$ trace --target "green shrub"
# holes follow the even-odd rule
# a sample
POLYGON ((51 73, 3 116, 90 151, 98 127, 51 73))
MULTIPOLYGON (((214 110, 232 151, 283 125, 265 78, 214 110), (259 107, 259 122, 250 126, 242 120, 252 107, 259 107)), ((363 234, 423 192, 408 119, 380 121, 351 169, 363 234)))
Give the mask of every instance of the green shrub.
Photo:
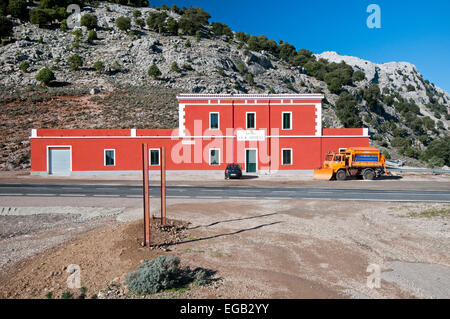
POLYGON ((353 128, 362 126, 362 122, 356 107, 358 103, 354 96, 346 92, 342 92, 339 97, 336 103, 336 114, 342 124, 347 128, 353 128))
POLYGON ((73 70, 77 70, 83 65, 83 61, 81 57, 77 54, 74 54, 68 58, 67 62, 68 62, 71 69, 73 70))
POLYGON ((71 34, 76 35, 74 36, 78 38, 82 36, 82 31, 81 29, 77 29, 71 32, 73 33, 71 34))
POLYGON ((67 24, 67 20, 65 19, 61 21, 60 26, 60 30, 62 31, 66 31, 68 27, 67 24))
POLYGON ((212 30, 216 36, 222 36, 224 35, 229 37, 233 37, 233 33, 229 26, 226 26, 228 25, 217 22, 213 22, 212 25, 212 30))
POLYGON ((244 77, 247 83, 250 83, 248 84, 253 85, 254 83, 254 78, 252 74, 248 73, 244 75, 244 77))
POLYGON ((98 39, 98 38, 97 34, 95 30, 90 30, 88 34, 87 40, 89 43, 93 43, 93 41, 98 39))
POLYGON ((209 13, 204 10, 200 8, 192 7, 192 6, 188 9, 184 10, 182 17, 179 20, 179 26, 183 31, 184 34, 195 35, 197 31, 201 30, 202 26, 209 25, 208 21, 211 17, 209 13))
POLYGON ((103 73, 105 69, 104 63, 101 61, 96 61, 93 65, 93 66, 99 73, 103 73))
POLYGON ((167 17, 167 13, 165 12, 151 12, 148 17, 146 22, 150 30, 152 30, 161 33, 164 31, 165 23, 167 17))
POLYGON ((416 90, 415 86, 411 85, 413 84, 408 84, 407 86, 407 90, 408 92, 415 91, 416 90))
POLYGON ((27 61, 23 61, 20 65, 19 67, 20 69, 23 73, 27 73, 29 67, 29 63, 27 61))
POLYGON ((220 75, 224 77, 226 76, 226 74, 222 67, 218 66, 216 66, 216 69, 219 74, 220 75))
POLYGON ((184 64, 183 66, 182 64, 182 69, 188 71, 192 71, 193 69, 191 65, 189 64, 184 64))
POLYGON ((24 0, 9 0, 8 11, 9 14, 16 18, 23 19, 27 18, 27 2, 24 0))
POLYGON ((151 66, 150 66, 147 72, 147 74, 155 79, 158 79, 162 74, 158 67, 154 64, 151 66))
POLYGON ((145 26, 145 22, 142 18, 138 18, 136 19, 135 20, 135 24, 139 26, 140 28, 144 28, 145 26))
POLYGON ((191 48, 189 47, 191 47, 191 43, 189 39, 187 39, 185 43, 185 47, 191 48))
POLYGON ((243 75, 244 74, 248 71, 247 70, 246 66, 242 63, 241 63, 237 65, 237 70, 238 68, 239 73, 243 75))
POLYGON ((174 35, 178 35, 178 27, 179 29, 178 22, 176 20, 171 17, 170 16, 167 20, 167 28, 168 32, 169 32, 174 35))
POLYGON ((73 295, 68 291, 64 291, 61 296, 62 299, 73 299, 73 295))
POLYGON ((6 36, 10 34, 11 33, 13 28, 13 24, 11 20, 10 20, 4 16, 0 15, 0 36, 6 36))
POLYGON ((49 69, 45 67, 46 68, 41 69, 36 76, 36 80, 39 81, 45 85, 48 85, 50 82, 55 80, 56 79, 53 72, 49 69))
POLYGON ((33 9, 32 11, 31 9, 29 13, 30 17, 30 23, 33 24, 37 25, 40 27, 50 24, 52 20, 52 16, 44 9, 33 9))
POLYGON ((367 102, 370 109, 370 110, 374 111, 378 111, 378 100, 380 99, 381 93, 381 92, 378 85, 376 84, 372 84, 369 88, 365 89, 363 95, 364 98, 367 102))
POLYGON ((133 17, 136 19, 142 16, 142 15, 141 11, 136 9, 136 10, 133 11, 133 17))
POLYGON ((97 24, 97 15, 85 14, 81 17, 80 24, 81 22, 81 26, 85 26, 88 30, 96 29, 98 25, 97 24))
POLYGON ((434 156, 428 161, 428 165, 426 165, 430 168, 442 167, 446 164, 445 163, 444 159, 440 158, 436 156, 434 156))
POLYGON ((431 160, 434 157, 436 157, 443 160, 445 165, 450 166, 450 137, 448 136, 446 137, 432 141, 428 146, 426 150, 423 153, 421 159, 427 161, 431 160))
POLYGON ((196 41, 196 42, 200 42, 202 35, 200 31, 196 31, 195 35, 196 41))
POLYGON ((247 43, 250 37, 250 35, 246 33, 242 32, 236 32, 235 35, 236 40, 240 42, 247 43))
POLYGON ((170 70, 174 72, 179 72, 177 73, 181 72, 181 71, 176 61, 172 62, 170 69, 170 70))
POLYGON ((114 62, 112 66, 113 71, 117 72, 121 72, 122 71, 122 67, 121 66, 118 62, 119 61, 114 61, 114 62))
POLYGON ((130 29, 131 27, 131 19, 127 17, 118 17, 116 21, 116 25, 120 31, 126 31, 130 29))
POLYGON ((160 256, 150 261, 146 260, 135 270, 127 274, 126 279, 126 283, 131 291, 136 294, 143 295, 156 293, 165 290, 184 287, 193 282, 197 283, 199 285, 204 285, 209 284, 212 280, 211 278, 212 272, 204 269, 198 269, 192 270, 188 268, 184 268, 180 267, 180 261, 178 257, 168 256, 160 256))
POLYGON ((352 81, 355 82, 361 81, 365 79, 366 77, 364 72, 359 70, 358 70, 354 72, 352 77, 352 81))

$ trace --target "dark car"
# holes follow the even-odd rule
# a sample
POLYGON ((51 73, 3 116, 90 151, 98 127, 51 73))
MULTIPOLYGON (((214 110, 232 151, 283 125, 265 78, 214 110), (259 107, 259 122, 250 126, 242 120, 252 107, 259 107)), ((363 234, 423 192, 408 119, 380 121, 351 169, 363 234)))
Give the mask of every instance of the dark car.
POLYGON ((242 176, 242 170, 240 165, 238 164, 228 164, 225 170, 225 179, 234 178, 241 178, 242 176))

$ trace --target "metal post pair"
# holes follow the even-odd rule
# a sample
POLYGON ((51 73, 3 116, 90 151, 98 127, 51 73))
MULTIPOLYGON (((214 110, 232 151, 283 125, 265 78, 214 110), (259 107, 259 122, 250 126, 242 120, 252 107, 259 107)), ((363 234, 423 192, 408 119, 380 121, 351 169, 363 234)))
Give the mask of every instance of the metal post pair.
MULTIPOLYGON (((149 190, 149 153, 148 144, 144 143, 142 146, 143 170, 143 199, 144 221, 144 246, 150 247, 150 213, 149 190)), ((160 150, 161 184, 161 222, 162 226, 166 226, 166 197, 165 180, 166 176, 165 167, 165 147, 161 147, 160 150)))

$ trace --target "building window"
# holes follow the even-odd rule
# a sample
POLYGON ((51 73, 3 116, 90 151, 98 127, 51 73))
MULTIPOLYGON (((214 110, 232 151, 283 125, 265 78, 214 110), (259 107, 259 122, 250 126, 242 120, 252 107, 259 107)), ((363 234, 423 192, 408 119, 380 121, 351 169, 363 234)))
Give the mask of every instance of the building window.
POLYGON ((104 166, 115 166, 115 150, 113 149, 105 149, 104 152, 104 166))
POLYGON ((220 165, 220 150, 218 149, 210 149, 210 153, 209 164, 212 165, 220 165))
POLYGON ((292 163, 292 149, 282 149, 282 164, 285 165, 291 165, 292 163))
POLYGON ((210 129, 219 129, 219 113, 210 113, 210 129))
POLYGON ((150 165, 155 166, 161 165, 160 164, 160 150, 158 149, 150 149, 150 165))
POLYGON ((256 113, 252 112, 247 112, 246 115, 246 128, 249 129, 255 129, 256 127, 256 113))
POLYGON ((282 129, 285 130, 291 130, 292 128, 292 112, 283 112, 282 115, 282 129))

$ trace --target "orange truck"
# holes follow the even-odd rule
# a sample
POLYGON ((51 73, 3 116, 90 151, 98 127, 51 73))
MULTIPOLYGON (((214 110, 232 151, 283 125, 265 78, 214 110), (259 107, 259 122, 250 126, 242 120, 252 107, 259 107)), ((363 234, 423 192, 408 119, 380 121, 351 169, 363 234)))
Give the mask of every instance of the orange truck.
POLYGON ((361 177, 365 180, 372 180, 381 175, 386 174, 390 175, 385 166, 385 156, 377 149, 373 147, 351 147, 337 153, 333 152, 328 153, 324 162, 323 168, 314 170, 314 179, 329 180, 333 179, 340 180, 344 180, 351 176, 361 177))

